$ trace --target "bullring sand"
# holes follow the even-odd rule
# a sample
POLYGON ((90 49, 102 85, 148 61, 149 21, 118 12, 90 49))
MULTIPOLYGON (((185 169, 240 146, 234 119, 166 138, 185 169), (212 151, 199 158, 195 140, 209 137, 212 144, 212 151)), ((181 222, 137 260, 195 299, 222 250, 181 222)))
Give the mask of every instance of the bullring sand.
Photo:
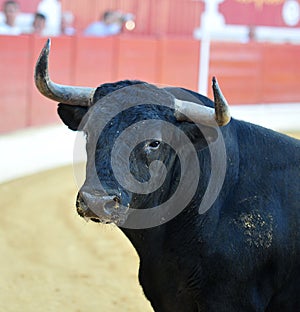
POLYGON ((0 225, 0 275, 0 312, 10 312, 61 311, 65 312, 124 311, 153 311, 149 303, 145 298, 137 280, 138 258, 134 249, 119 229, 114 226, 107 226, 85 221, 77 215, 74 204, 77 190, 73 177, 72 166, 48 171, 9 182, 0 185, 1 210, 0 225))

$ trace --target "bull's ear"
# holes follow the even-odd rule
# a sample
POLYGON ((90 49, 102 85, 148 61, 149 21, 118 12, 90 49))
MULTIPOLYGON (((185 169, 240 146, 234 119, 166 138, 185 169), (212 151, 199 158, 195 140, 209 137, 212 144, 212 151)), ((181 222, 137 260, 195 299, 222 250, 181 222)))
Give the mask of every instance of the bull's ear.
POLYGON ((76 106, 59 103, 58 106, 57 112, 64 124, 68 126, 69 129, 74 130, 80 130, 79 126, 83 118, 87 112, 88 111, 88 107, 76 106))

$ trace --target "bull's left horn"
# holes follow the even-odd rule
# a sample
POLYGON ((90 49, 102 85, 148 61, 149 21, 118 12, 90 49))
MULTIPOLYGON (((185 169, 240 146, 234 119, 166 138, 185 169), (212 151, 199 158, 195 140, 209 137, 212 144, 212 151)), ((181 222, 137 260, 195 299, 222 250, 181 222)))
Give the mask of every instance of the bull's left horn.
POLYGON ((49 38, 41 52, 35 68, 35 83, 38 90, 45 96, 50 99, 67 104, 72 105, 87 106, 91 105, 91 100, 95 91, 95 88, 85 87, 70 86, 62 85, 52 82, 49 76, 48 69, 48 61, 51 42, 49 38))
POLYGON ((218 125, 220 126, 224 126, 228 124, 230 122, 231 118, 228 104, 220 89, 216 78, 214 76, 212 80, 213 85, 212 85, 214 97, 215 109, 215 119, 218 125))
POLYGON ((207 107, 203 105, 200 105, 196 103, 177 99, 175 97, 175 116, 178 121, 192 121, 196 123, 197 124, 201 124, 209 126, 216 126, 215 116, 215 112, 213 108, 207 107))
POLYGON ((209 126, 224 126, 229 123, 231 118, 228 104, 219 87, 217 81, 215 77, 212 78, 213 85, 212 85, 214 96, 215 109, 206 106, 187 101, 175 99, 175 117, 180 121, 193 121, 197 123, 209 126))

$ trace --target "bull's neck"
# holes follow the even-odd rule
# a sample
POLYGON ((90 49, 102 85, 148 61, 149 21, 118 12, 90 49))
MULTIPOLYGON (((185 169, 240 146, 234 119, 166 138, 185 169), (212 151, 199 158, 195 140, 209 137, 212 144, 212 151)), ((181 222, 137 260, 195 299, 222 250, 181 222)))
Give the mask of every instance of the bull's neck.
POLYGON ((162 225, 147 229, 121 229, 133 245, 141 259, 147 259, 152 262, 158 261, 173 254, 175 250, 178 257, 183 256, 187 249, 192 246, 191 242, 194 242, 201 250, 201 244, 208 240, 210 236, 212 236, 218 223, 219 210, 217 206, 212 208, 206 213, 202 215, 199 215, 198 210, 193 207, 188 206, 183 212, 172 220, 162 225))
POLYGON ((161 226, 148 229, 129 229, 121 228, 122 232, 125 234, 132 244, 140 257, 140 258, 144 255, 151 255, 153 250, 153 249, 158 250, 162 249, 162 245, 164 240, 165 234, 165 226, 161 226))

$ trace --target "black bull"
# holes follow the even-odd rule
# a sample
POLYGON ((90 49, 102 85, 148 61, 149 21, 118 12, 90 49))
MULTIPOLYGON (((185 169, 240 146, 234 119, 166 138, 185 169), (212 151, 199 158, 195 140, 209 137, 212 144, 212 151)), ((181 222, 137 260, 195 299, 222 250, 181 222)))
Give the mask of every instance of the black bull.
MULTIPOLYGON (((48 75, 49 41, 40 55, 36 68, 36 85, 44 95, 59 102, 58 113, 65 124, 71 129, 85 131, 87 138, 87 158, 86 180, 78 194, 76 206, 79 215, 97 222, 117 224, 135 247, 140 258, 139 279, 145 294, 156 311, 300 311, 300 232, 299 227, 300 179, 300 142, 279 133, 248 123, 230 118, 228 107, 215 80, 213 84, 215 98, 214 102, 199 94, 179 88, 157 88, 141 81, 124 81, 102 85, 95 89, 59 85, 51 81, 48 75), (214 177, 221 186, 212 202, 200 208, 214 171, 214 177), (222 147, 217 153, 212 151, 213 146, 218 144, 222 147), (223 146, 225 150, 224 158, 217 158, 223 146), (182 191, 178 197, 177 190, 180 186, 182 191), (215 157, 223 163, 214 161, 215 157), (169 203, 162 208, 162 203, 169 203)), ((209 195, 215 196, 214 184, 209 195)))

